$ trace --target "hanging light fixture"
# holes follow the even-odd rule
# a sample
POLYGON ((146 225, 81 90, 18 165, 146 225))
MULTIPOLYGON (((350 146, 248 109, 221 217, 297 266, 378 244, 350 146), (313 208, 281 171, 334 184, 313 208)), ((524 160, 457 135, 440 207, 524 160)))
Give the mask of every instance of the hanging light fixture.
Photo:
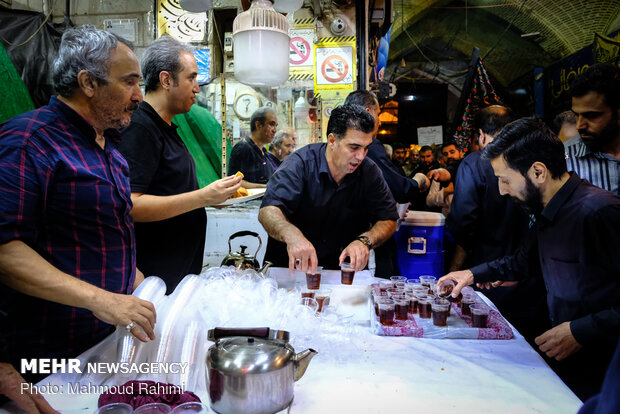
POLYGON ((302 7, 304 0, 275 0, 274 7, 275 10, 281 13, 293 13, 302 7))
POLYGON ((233 41, 235 77, 240 82, 248 85, 260 87, 281 85, 289 78, 289 57, 290 39, 288 34, 289 24, 284 16, 273 9, 272 0, 253 0, 250 9, 237 15, 233 23, 233 41))

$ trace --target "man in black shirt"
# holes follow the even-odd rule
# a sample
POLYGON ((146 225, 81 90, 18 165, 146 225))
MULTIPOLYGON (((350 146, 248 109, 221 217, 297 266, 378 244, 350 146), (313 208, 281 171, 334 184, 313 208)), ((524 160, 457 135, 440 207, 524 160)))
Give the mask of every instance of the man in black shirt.
POLYGON ((268 107, 263 107, 256 110, 252 115, 250 120, 251 128, 251 136, 245 138, 234 146, 231 152, 228 171, 229 175, 234 175, 237 171, 241 171, 245 175, 241 185, 246 188, 265 188, 267 183, 274 171, 264 146, 272 141, 275 135, 278 124, 277 116, 274 110, 268 107))
POLYGON ((485 158, 490 159, 495 174, 498 178, 500 194, 510 196, 536 216, 536 242, 514 255, 476 266, 468 270, 449 273, 438 282, 448 278, 458 282, 452 294, 456 296, 463 287, 474 282, 500 284, 504 281, 517 280, 528 274, 530 262, 539 263, 546 286, 548 308, 553 328, 534 339, 540 350, 560 362, 552 365, 556 372, 579 397, 584 399, 598 392, 620 334, 620 256, 617 249, 620 243, 620 198, 579 178, 576 173, 567 173, 563 144, 540 120, 522 119, 507 125, 485 150, 485 158))
MULTIPOLYGON (((464 158, 459 167, 456 175, 454 195, 450 212, 446 219, 446 226, 456 241, 455 251, 449 271, 463 269, 513 254, 526 242, 529 231, 529 215, 513 201, 500 195, 497 178, 494 174, 490 161, 482 158, 482 151, 477 151, 464 158)), ((542 280, 537 273, 522 281, 515 286, 505 286, 485 292, 507 319, 530 341, 549 328, 545 289, 542 280)), ((503 127, 514 120, 514 116, 508 107, 494 105, 479 110, 474 117, 474 127, 478 134, 479 146, 483 149, 490 144, 503 127)))
POLYGON ((201 273, 204 254, 206 219, 205 206, 219 204, 234 194, 240 185, 241 177, 229 177, 216 181, 199 190, 194 161, 177 132, 177 126, 172 124, 173 115, 188 112, 195 101, 195 94, 199 92, 197 80, 197 66, 191 47, 181 43, 168 36, 163 36, 151 43, 145 51, 141 64, 145 82, 145 98, 133 115, 130 125, 122 131, 120 150, 129 165, 133 207, 131 214, 135 221, 137 258, 137 264, 146 276, 159 275, 166 283, 169 294, 185 275, 201 273))
POLYGON ((283 163, 270 180, 259 213, 259 220, 269 235, 269 239, 265 258, 277 266, 288 267, 291 272, 296 268, 304 272, 310 269, 314 271, 319 264, 326 268, 335 269, 348 257, 352 266, 357 270, 363 269, 367 264, 370 248, 381 244, 395 232, 398 217, 394 200, 377 166, 371 160, 365 159, 368 148, 371 144, 375 124, 373 117, 359 105, 344 105, 333 110, 327 128, 327 143, 311 144, 291 154, 283 163))
MULTIPOLYGON (((345 105, 360 105, 373 116, 375 123, 372 142, 368 149, 367 157, 373 161, 379 168, 396 202, 402 204, 413 203, 420 198, 420 191, 425 191, 430 183, 424 174, 418 174, 411 178, 406 177, 403 173, 402 168, 398 167, 391 161, 382 144, 376 137, 380 125, 379 116, 379 103, 374 93, 366 90, 358 90, 349 94, 345 101, 345 105)), ((381 246, 375 248, 375 277, 386 278, 401 273, 397 261, 395 240, 391 237, 381 246)))

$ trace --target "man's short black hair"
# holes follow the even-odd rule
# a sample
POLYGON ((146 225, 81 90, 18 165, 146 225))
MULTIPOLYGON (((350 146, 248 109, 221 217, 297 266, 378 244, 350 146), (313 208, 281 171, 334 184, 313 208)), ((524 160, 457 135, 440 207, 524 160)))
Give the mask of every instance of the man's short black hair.
POLYGON ((326 135, 333 133, 336 138, 340 141, 344 137, 348 129, 358 130, 365 133, 370 133, 374 132, 374 128, 375 122, 373 117, 362 105, 343 105, 333 109, 331 113, 327 128, 326 135))
POLYGON ((450 146, 454 146, 457 150, 461 151, 461 149, 458 144, 454 141, 449 141, 447 142, 442 144, 441 149, 442 153, 444 149, 450 146))
POLYGON ((499 105, 492 105, 481 109, 475 115, 473 122, 473 126, 476 132, 479 130, 493 137, 507 124, 514 121, 515 117, 511 109, 507 107, 499 105))
POLYGON ((567 170, 564 145, 542 120, 535 118, 521 118, 505 126, 489 145, 483 151, 483 157, 490 160, 503 156, 509 167, 520 172, 525 177, 534 162, 542 162, 550 172, 552 178, 559 179, 567 170))
POLYGON ((552 120, 551 127, 553 131, 558 136, 562 128, 565 124, 576 125, 577 120, 574 112, 570 111, 565 111, 560 113, 552 120))
POLYGON ((610 63, 598 63, 590 67, 575 78, 571 86, 571 97, 582 97, 591 92, 595 92, 604 96, 605 102, 613 111, 620 109, 620 68, 614 64, 610 63))
POLYGON ((394 151, 398 149, 407 149, 408 147, 404 144, 401 142, 397 141, 392 144, 392 147, 394 151))
POLYGON ((354 104, 356 105, 360 105, 365 108, 372 108, 380 105, 379 104, 376 96, 373 92, 365 90, 358 90, 350 93, 347 97, 344 103, 346 105, 350 105, 354 104))
POLYGON ((433 151, 432 147, 431 147, 427 145, 420 147, 419 153, 425 152, 427 151, 431 151, 431 152, 433 151))

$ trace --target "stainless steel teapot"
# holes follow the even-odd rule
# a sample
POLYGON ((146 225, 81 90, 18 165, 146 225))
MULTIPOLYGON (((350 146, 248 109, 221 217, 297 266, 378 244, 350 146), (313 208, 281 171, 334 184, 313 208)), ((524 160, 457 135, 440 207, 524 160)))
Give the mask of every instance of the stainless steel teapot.
POLYGON ((262 274, 266 274, 266 272, 272 264, 271 262, 265 261, 263 267, 260 267, 259 263, 255 258, 262 245, 262 241, 260 237, 257 233, 250 231, 240 231, 231 235, 228 240, 229 252, 222 262, 221 266, 233 266, 239 270, 252 269, 262 274), (244 245, 240 245, 241 251, 239 252, 232 253, 231 242, 235 238, 244 236, 253 236, 257 238, 259 242, 259 244, 254 256, 251 256, 244 251, 248 247, 244 245))
POLYGON ((297 354, 288 342, 290 332, 273 330, 267 327, 261 328, 216 328, 208 331, 208 339, 216 343, 208 349, 206 374, 212 410, 220 414, 242 413, 247 414, 271 414, 282 410, 291 404, 294 396, 294 383, 303 376, 311 359, 318 353, 314 349, 308 349, 297 354))

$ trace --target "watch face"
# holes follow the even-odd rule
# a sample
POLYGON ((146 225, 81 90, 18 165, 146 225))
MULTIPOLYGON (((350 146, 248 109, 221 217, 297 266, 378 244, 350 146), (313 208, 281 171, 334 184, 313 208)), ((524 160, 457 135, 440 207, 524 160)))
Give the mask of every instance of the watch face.
POLYGON ((260 101, 256 95, 246 93, 238 96, 235 100, 233 109, 239 118, 246 119, 250 119, 252 114, 260 107, 260 101))

